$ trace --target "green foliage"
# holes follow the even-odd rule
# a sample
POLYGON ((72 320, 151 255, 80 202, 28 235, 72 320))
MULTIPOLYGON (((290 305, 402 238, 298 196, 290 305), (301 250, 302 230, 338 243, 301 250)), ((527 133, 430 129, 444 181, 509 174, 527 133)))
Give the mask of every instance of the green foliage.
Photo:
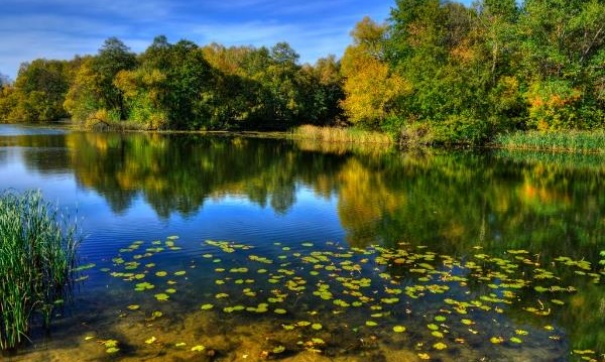
POLYGON ((118 112, 121 119, 126 119, 128 110, 127 109, 122 91, 115 85, 114 81, 116 77, 121 71, 134 69, 136 65, 136 57, 125 44, 115 37, 107 39, 99 50, 98 55, 92 59, 91 68, 93 75, 89 81, 93 82, 95 88, 95 92, 99 100, 101 107, 118 112))
POLYGON ((527 1, 519 5, 514 0, 500 1, 485 0, 474 3, 470 9, 455 3, 431 1, 399 0, 392 11, 391 30, 386 51, 392 67, 413 86, 413 96, 406 99, 405 112, 396 115, 407 123, 425 122, 437 142, 482 144, 498 133, 525 129, 558 130, 603 128, 602 69, 593 66, 604 59, 603 16, 605 8, 600 2, 592 1, 567 2, 543 0, 527 1))
POLYGON ((40 192, 27 192, 23 194, 4 192, 0 197, 0 277, 2 281, 0 285, 0 350, 14 349, 25 340, 30 329, 30 323, 37 315, 41 314, 47 328, 52 315, 53 307, 63 296, 70 282, 70 277, 74 267, 77 242, 74 228, 70 227, 65 231, 57 211, 52 209, 52 205, 43 201, 40 192))
POLYGON ((299 64, 299 55, 285 41, 269 47, 207 45, 201 48, 186 39, 171 45, 165 36, 157 36, 143 54, 135 55, 117 38, 109 38, 96 55, 67 62, 36 60, 23 68, 14 86, 3 86, 0 95, 0 121, 57 120, 69 113, 74 120, 84 121, 110 117, 146 129, 164 128, 190 130, 286 129, 304 124, 341 126, 347 124, 366 129, 378 130, 400 137, 401 142, 479 145, 492 140, 500 133, 530 130, 597 130, 605 128, 605 5, 597 0, 562 1, 558 0, 478 0, 468 7, 458 2, 431 0, 396 0, 388 23, 379 24, 366 17, 351 31, 352 42, 339 61, 333 56, 318 60, 315 65, 299 64))
POLYGON ((68 116, 63 107, 63 100, 69 87, 69 81, 70 63, 64 61, 37 59, 30 63, 23 63, 14 86, 2 87, 2 95, 0 95, 0 119, 10 122, 25 122, 54 121, 68 116))
POLYGON ((597 131, 554 131, 544 132, 534 131, 524 132, 504 133, 500 134, 495 138, 494 143, 499 146, 510 149, 531 149, 561 151, 569 151, 581 153, 597 153, 602 154, 605 149, 605 131, 599 130, 597 131))

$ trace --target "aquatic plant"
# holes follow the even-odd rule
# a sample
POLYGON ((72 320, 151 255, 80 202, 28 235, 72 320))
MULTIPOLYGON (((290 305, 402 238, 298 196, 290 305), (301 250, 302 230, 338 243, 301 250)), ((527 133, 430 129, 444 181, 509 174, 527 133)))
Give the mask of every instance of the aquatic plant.
POLYGON ((500 134, 496 136, 494 144, 499 147, 507 149, 522 149, 543 150, 603 154, 605 143, 605 132, 601 131, 566 131, 564 132, 520 132, 500 134))
POLYGON ((305 125, 296 128, 293 133, 295 137, 299 138, 319 140, 325 142, 365 143, 378 144, 382 144, 386 145, 393 144, 393 140, 389 135, 384 133, 352 128, 318 127, 310 125, 305 125))
POLYGON ((75 227, 64 227, 62 218, 55 207, 44 201, 40 192, 26 192, 22 194, 7 191, 0 195, 0 349, 5 350, 13 349, 23 342, 27 337, 32 319, 37 315, 41 315, 45 327, 49 326, 54 307, 63 303, 64 293, 68 289, 72 274, 75 269, 75 259, 78 240, 75 227))
MULTIPOLYGON (((187 291, 193 285, 186 278, 201 273, 206 280, 202 299, 195 302, 200 313, 228 320, 235 324, 253 317, 258 321, 268 321, 281 336, 265 349, 267 356, 275 356, 283 349, 289 353, 307 351, 333 353, 344 347, 348 353, 373 347, 378 339, 409 340, 407 347, 416 351, 419 358, 424 359, 457 352, 470 342, 482 344, 496 355, 529 348, 536 344, 558 344, 563 330, 556 322, 558 317, 577 296, 578 289, 571 284, 570 274, 578 288, 601 285, 605 273, 586 260, 577 260, 564 256, 539 261, 529 250, 508 249, 504 252, 490 255, 480 247, 465 258, 436 253, 427 247, 401 243, 395 248, 380 247, 356 248, 344 247, 332 242, 322 244, 305 242, 287 247, 278 242, 264 254, 255 246, 229 241, 203 241, 201 257, 191 264, 190 271, 178 270, 182 265, 164 265, 168 270, 162 273, 152 272, 142 274, 166 293, 154 294, 153 284, 139 280, 137 268, 149 269, 161 265, 158 255, 178 249, 172 239, 151 242, 152 248, 145 248, 142 242, 135 242, 112 259, 114 270, 103 269, 112 276, 131 283, 145 300, 155 296, 156 302, 177 308, 182 301, 199 295, 187 291), (326 337, 336 328, 340 330, 341 340, 326 337), (505 317, 514 320, 522 320, 522 324, 503 322, 505 317), (178 282, 168 280, 162 275, 178 277, 178 282)), ((578 350, 593 359, 601 348, 592 342, 578 350)))

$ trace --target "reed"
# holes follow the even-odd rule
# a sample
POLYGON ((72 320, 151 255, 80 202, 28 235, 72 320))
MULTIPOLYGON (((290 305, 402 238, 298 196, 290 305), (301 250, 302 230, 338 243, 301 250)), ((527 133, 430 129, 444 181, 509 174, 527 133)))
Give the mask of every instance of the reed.
POLYGON ((393 144, 394 142, 393 138, 388 134, 379 132, 362 130, 353 128, 320 127, 309 125, 304 125, 296 128, 293 133, 295 137, 318 140, 324 142, 338 142, 357 143, 380 144, 393 144))
POLYGON ((48 328, 54 306, 61 301, 69 287, 72 273, 75 266, 76 249, 78 244, 75 227, 64 228, 63 219, 56 208, 43 200, 40 192, 27 192, 20 194, 6 190, 0 196, 0 349, 5 350, 15 349, 26 340, 33 319, 41 317, 44 327, 48 328))
POLYGON ((530 131, 528 132, 519 132, 497 135, 495 142, 496 146, 507 149, 524 149, 573 152, 586 153, 605 153, 605 131, 570 131, 544 132, 530 131))

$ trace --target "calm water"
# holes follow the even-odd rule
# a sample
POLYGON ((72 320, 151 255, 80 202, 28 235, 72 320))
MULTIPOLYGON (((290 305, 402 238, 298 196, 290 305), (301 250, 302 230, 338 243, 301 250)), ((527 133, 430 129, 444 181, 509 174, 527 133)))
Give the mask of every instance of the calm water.
POLYGON ((192 360, 247 361, 282 359, 289 361, 412 361, 426 359, 449 361, 533 361, 602 360, 605 349, 605 285, 599 252, 605 249, 605 164, 600 157, 531 153, 395 152, 260 139, 182 135, 100 134, 0 125, 0 189, 41 189, 46 199, 58 203, 68 216, 79 220, 85 239, 80 249, 81 264, 92 267, 83 272, 72 302, 57 315, 51 336, 33 334, 33 345, 9 360, 59 361, 70 360, 192 360))

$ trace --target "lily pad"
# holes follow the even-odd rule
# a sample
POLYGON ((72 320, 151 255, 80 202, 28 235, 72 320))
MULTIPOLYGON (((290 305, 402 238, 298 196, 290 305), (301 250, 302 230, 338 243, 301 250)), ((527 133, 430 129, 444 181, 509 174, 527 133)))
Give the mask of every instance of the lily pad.
POLYGON ((169 295, 164 293, 158 293, 160 294, 156 294, 155 297, 158 301, 163 302, 168 300, 169 299, 169 295))
POLYGON ((406 331, 406 327, 405 326, 397 325, 393 327, 393 331, 396 333, 402 333, 406 331))

